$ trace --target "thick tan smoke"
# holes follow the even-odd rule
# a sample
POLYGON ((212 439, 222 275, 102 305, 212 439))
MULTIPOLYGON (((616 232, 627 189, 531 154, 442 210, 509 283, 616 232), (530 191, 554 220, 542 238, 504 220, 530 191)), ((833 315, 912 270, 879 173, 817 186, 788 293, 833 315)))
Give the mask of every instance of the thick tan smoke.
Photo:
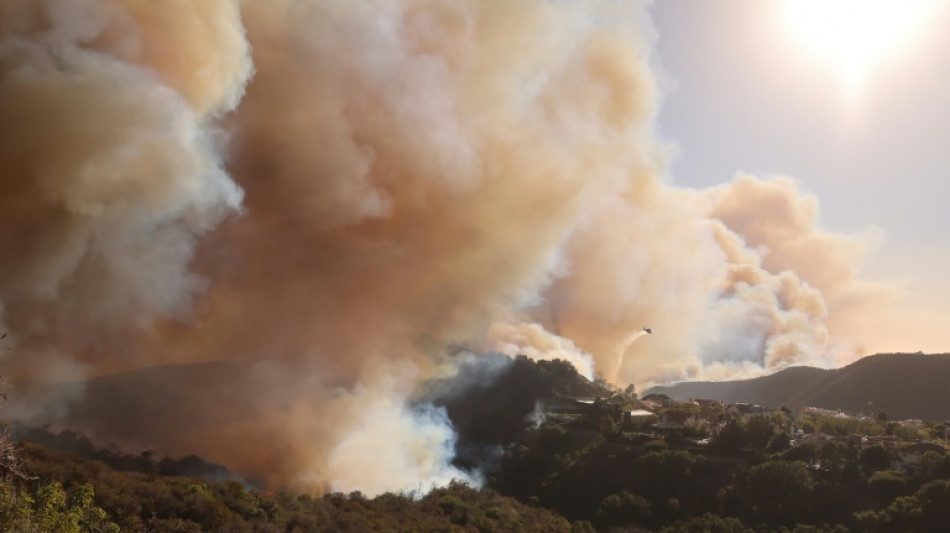
MULTIPOLYGON (((748 247, 757 251, 763 268, 774 273, 790 271, 819 293, 827 308, 827 324, 830 331, 838 334, 839 344, 850 336, 855 343, 866 328, 862 323, 871 313, 897 301, 897 288, 861 280, 860 268, 867 254, 874 249, 881 236, 869 229, 860 235, 843 235, 821 230, 818 219, 819 207, 817 198, 801 193, 794 181, 788 178, 778 178, 765 182, 740 173, 731 184, 713 188, 703 193, 707 203, 707 215, 721 221, 730 230, 742 236, 748 247)), ((847 351, 854 349, 841 344, 837 349, 847 351)))
POLYGON ((491 324, 485 336, 486 345, 480 347, 484 351, 493 351, 513 357, 524 355, 534 360, 551 360, 560 359, 571 363, 580 374, 591 380, 595 379, 594 364, 592 356, 576 347, 571 340, 553 334, 536 322, 516 322, 512 320, 501 320, 491 324))
POLYGON ((236 5, 228 1, 190 2, 24 1, 0 1, 0 155, 0 258, 0 296, 4 321, 21 342, 22 357, 34 365, 44 349, 112 351, 122 357, 126 342, 115 337, 123 328, 146 325, 156 317, 182 318, 190 313, 194 293, 204 282, 188 270, 197 238, 239 207, 242 194, 223 168, 210 118, 236 106, 252 68, 236 5))
POLYGON ((0 120, 17 126, 0 132, 0 175, 8 190, 0 202, 0 294, 6 323, 17 339, 17 378, 80 365, 93 374, 152 365, 228 360, 218 371, 193 370, 200 381, 171 380, 174 400, 144 419, 132 401, 115 408, 115 389, 64 421, 102 440, 174 454, 196 453, 272 483, 321 490, 411 490, 470 476, 451 466, 453 434, 442 411, 412 404, 417 383, 452 370, 445 355, 461 347, 570 359, 580 370, 624 383, 761 372, 796 363, 826 361, 834 347, 823 324, 858 294, 855 243, 817 229, 815 205, 789 182, 743 178, 711 191, 678 190, 660 179, 664 153, 651 132, 657 93, 649 59, 651 35, 643 2, 510 0, 291 1, 0 0, 0 120), (811 265, 816 252, 829 266, 795 275, 790 269, 811 265), (776 231, 765 231, 753 220, 767 214, 776 231), (783 217, 762 205, 766 199, 788 209, 783 217), (646 325, 656 333, 623 342, 646 325))
POLYGON ((621 382, 644 384, 694 378, 717 379, 751 376, 797 364, 834 365, 861 355, 845 338, 831 338, 828 325, 858 319, 870 306, 893 297, 888 288, 860 281, 858 271, 871 237, 853 237, 831 233, 819 227, 817 199, 801 193, 791 179, 779 178, 763 181, 741 173, 730 183, 705 191, 682 190, 658 185, 638 189, 635 196, 616 200, 611 208, 600 210, 597 222, 582 230, 571 242, 572 273, 551 285, 547 298, 551 304, 541 319, 596 357, 602 373, 621 382), (656 334, 625 342, 643 326, 652 326, 656 334), (615 360, 623 361, 618 372, 609 371, 615 360))

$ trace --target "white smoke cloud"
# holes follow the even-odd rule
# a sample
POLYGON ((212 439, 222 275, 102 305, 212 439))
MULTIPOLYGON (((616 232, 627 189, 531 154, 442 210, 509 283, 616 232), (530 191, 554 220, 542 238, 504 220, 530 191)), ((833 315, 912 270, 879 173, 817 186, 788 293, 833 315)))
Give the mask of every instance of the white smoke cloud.
POLYGON ((359 405, 353 409, 354 415, 341 430, 342 436, 329 452, 326 468, 331 490, 339 492, 362 491, 372 494, 397 491, 427 492, 436 486, 443 486, 454 480, 477 486, 482 482, 477 476, 452 466, 456 437, 444 409, 426 405, 407 407, 408 397, 386 390, 359 388, 350 399, 359 405))
POLYGON ((534 360, 552 360, 559 359, 571 363, 580 374, 590 380, 594 380, 594 364, 592 356, 581 351, 569 340, 546 331, 541 325, 534 323, 520 323, 494 322, 489 328, 486 334, 487 349, 511 356, 524 355, 534 360))

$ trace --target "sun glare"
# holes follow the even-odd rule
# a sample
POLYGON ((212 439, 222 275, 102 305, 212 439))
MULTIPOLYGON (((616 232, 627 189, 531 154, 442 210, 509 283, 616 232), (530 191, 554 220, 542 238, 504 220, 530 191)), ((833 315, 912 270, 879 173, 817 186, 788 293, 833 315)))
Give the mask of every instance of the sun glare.
POLYGON ((782 0, 781 19, 794 40, 815 57, 839 73, 845 90, 852 95, 861 91, 871 70, 878 64, 887 60, 907 44, 933 11, 939 0, 782 0))

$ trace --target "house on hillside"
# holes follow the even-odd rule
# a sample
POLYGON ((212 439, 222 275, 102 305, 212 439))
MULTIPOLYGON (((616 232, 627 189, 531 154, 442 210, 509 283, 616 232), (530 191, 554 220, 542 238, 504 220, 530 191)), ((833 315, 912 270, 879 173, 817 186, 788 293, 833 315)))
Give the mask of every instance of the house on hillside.
POLYGON ((796 447, 806 443, 810 443, 823 444, 828 442, 835 441, 848 445, 852 442, 853 436, 836 436, 822 432, 810 433, 806 434, 798 430, 793 434, 793 438, 790 442, 793 447, 796 447))
POLYGON ((625 412, 624 417, 624 422, 632 427, 639 428, 645 427, 656 424, 658 420, 657 414, 645 409, 636 409, 625 412))
POLYGON ((724 402, 718 400, 708 399, 701 399, 698 398, 690 400, 697 404, 701 408, 707 408, 724 407, 724 402))
POLYGON ((660 415, 658 426, 662 428, 680 428, 697 423, 696 416, 694 413, 679 409, 668 409, 660 415))
POLYGON ((558 396, 547 403, 546 410, 548 414, 567 415, 575 415, 586 414, 595 411, 599 400, 598 398, 581 397, 579 398, 563 396, 558 396))
POLYGON ((672 407, 675 405, 675 401, 667 395, 663 394, 649 394, 642 398, 643 403, 656 405, 658 409, 662 407, 665 408, 672 407))
POLYGON ((720 400, 711 400, 704 398, 693 398, 692 402, 693 401, 697 403, 700 407, 704 406, 713 405, 723 405, 723 402, 720 400))
POLYGON ((747 419, 753 416, 767 413, 769 411, 768 407, 754 404, 742 403, 735 403, 726 407, 726 413, 740 418, 747 419))
POLYGON ((725 411, 725 406, 723 402, 717 400, 701 399, 694 399, 691 401, 699 407, 699 417, 709 422, 713 422, 717 420, 719 416, 725 411))
POLYGON ((829 434, 821 432, 806 434, 801 437, 800 440, 801 443, 810 442, 817 442, 821 443, 828 442, 834 440, 833 436, 829 434))
POLYGON ((867 436, 862 438, 860 444, 862 448, 875 445, 879 445, 887 447, 896 448, 900 440, 895 436, 887 436, 867 436))
POLYGON ((800 410, 798 419, 802 419, 811 416, 821 416, 832 417, 842 419, 853 418, 855 417, 841 410, 834 410, 815 407, 805 407, 800 410))
POLYGON ((892 463, 892 468, 902 473, 919 474, 922 467, 921 459, 926 452, 931 451, 941 456, 946 455, 946 451, 943 447, 933 443, 926 442, 922 442, 903 447, 898 450, 898 459, 892 463))

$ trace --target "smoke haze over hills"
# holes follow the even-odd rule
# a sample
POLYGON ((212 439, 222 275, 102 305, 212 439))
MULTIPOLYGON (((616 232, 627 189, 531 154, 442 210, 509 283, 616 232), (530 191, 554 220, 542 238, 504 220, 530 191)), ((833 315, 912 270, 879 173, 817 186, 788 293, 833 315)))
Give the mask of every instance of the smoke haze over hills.
MULTIPOLYGON (((212 373, 176 392, 191 415, 216 421, 187 436, 175 432, 175 413, 158 413, 149 432, 119 442, 172 454, 195 453, 278 485, 375 493, 430 486, 469 476, 451 465, 454 434, 443 410, 412 403, 419 382, 457 373, 457 353, 494 351, 572 361, 582 373, 642 384, 695 377, 754 375, 798 364, 833 365, 860 355, 858 340, 846 338, 854 314, 891 296, 889 289, 860 281, 859 266, 870 237, 832 234, 818 226, 818 202, 786 177, 766 180, 743 174, 709 191, 676 188, 662 174, 667 150, 652 131, 659 91, 650 58, 653 36, 644 2, 454 1, 274 1, 0 0, 0 121, 10 126, 0 131, 0 317, 15 344, 8 374, 24 399, 15 411, 25 418, 49 416, 82 390, 41 402, 42 384, 156 365, 228 360, 234 375, 212 373), (647 325, 657 334, 622 342, 647 325)), ((105 439, 122 433, 97 427, 105 439)))

